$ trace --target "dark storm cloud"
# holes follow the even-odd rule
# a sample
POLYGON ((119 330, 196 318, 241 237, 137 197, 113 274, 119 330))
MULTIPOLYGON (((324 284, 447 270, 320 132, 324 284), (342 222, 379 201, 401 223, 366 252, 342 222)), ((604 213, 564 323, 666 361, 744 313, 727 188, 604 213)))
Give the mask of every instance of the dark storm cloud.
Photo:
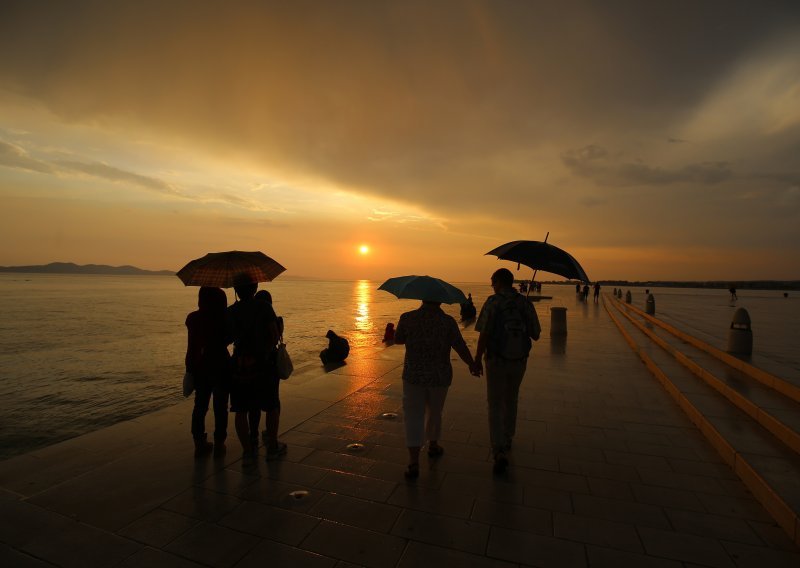
POLYGON ((618 157, 611 157, 605 148, 594 145, 566 152, 561 156, 565 166, 577 175, 588 178, 599 184, 620 186, 637 185, 647 185, 656 186, 675 183, 718 184, 732 178, 734 174, 727 162, 702 162, 688 164, 678 168, 668 168, 650 166, 640 161, 626 162, 618 157))

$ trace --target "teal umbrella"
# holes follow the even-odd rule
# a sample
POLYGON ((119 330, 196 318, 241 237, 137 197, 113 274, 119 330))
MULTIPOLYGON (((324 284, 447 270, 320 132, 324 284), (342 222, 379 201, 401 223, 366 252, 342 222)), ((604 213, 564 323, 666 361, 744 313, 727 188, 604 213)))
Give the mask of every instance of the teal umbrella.
POLYGON ((412 299, 450 304, 463 303, 468 300, 460 289, 438 278, 427 276, 410 275, 390 278, 377 289, 389 292, 401 299, 412 299))

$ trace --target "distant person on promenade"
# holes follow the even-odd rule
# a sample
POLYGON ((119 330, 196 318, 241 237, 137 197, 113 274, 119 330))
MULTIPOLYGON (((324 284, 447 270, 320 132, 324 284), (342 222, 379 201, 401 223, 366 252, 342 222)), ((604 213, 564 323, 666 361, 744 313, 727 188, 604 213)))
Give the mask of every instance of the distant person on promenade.
POLYGON ((599 303, 599 298, 601 287, 601 285, 597 282, 596 282, 593 287, 594 292, 593 293, 593 299, 595 303, 599 303))
POLYGON ((395 328, 394 323, 390 322, 386 324, 383 340, 384 343, 390 344, 394 343, 395 337, 395 328))
POLYGON ((581 287, 580 283, 576 283, 576 295, 581 295, 581 287))
POLYGON ((588 284, 583 285, 582 294, 582 300, 587 303, 589 294, 590 288, 588 284))
POLYGON ((349 355, 350 348, 348 340, 344 337, 338 335, 331 330, 327 330, 326 336, 329 340, 329 343, 328 347, 320 352, 320 359, 324 365, 339 363, 343 362, 349 355))
POLYGON ((198 310, 189 313, 185 322, 188 332, 188 342, 185 360, 186 371, 193 376, 195 394, 191 425, 191 430, 195 446, 195 457, 201 457, 213 451, 218 457, 225 453, 225 441, 227 436, 228 414, 228 385, 230 365, 226 320, 227 298, 223 289, 212 287, 201 287, 198 294, 198 310), (208 441, 205 429, 205 419, 212 396, 215 423, 214 444, 208 441))
POLYGON ((476 350, 473 374, 480 375, 484 372, 482 360, 485 354, 487 394, 490 436, 494 460, 494 473, 503 473, 508 465, 508 453, 511 449, 515 432, 519 389, 525 373, 532 340, 538 340, 541 332, 540 324, 535 310, 529 301, 513 289, 513 274, 507 269, 503 268, 496 271, 490 279, 494 293, 485 301, 475 326, 476 331, 480 333, 476 350))
POLYGON ((729 289, 730 295, 730 299, 731 301, 735 301, 738 299, 735 286, 734 288, 732 285, 729 289))
POLYGON ((257 283, 243 283, 235 286, 238 301, 228 308, 228 317, 234 348, 231 387, 231 409, 235 414, 236 431, 243 449, 243 460, 250 463, 255 459, 258 443, 258 423, 261 410, 266 412, 266 456, 268 461, 286 453, 286 445, 277 441, 277 435, 280 416, 279 379, 271 362, 279 336, 277 317, 270 303, 255 299, 257 283), (250 429, 254 423, 256 430, 250 429))
POLYGON ((405 344, 406 348, 402 378, 403 382, 403 405, 406 442, 409 454, 409 464, 404 474, 407 479, 416 479, 419 474, 419 455, 422 446, 428 441, 428 457, 435 458, 441 456, 445 450, 438 443, 441 432, 443 406, 452 380, 452 366, 450 362, 450 349, 454 349, 461 359, 472 369, 474 362, 455 320, 441 309, 439 302, 423 301, 419 308, 402 314, 396 327, 395 340, 397 344, 405 344))
POLYGON ((460 304, 460 313, 462 321, 470 320, 475 318, 477 310, 474 305, 471 294, 469 292, 466 302, 460 304))

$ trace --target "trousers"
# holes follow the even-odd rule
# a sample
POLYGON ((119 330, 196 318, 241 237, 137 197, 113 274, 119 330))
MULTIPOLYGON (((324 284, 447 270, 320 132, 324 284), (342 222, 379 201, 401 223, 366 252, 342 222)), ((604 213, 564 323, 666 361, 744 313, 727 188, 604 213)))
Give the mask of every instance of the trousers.
POLYGON ((404 380, 403 385, 403 403, 404 421, 407 447, 420 447, 424 445, 425 441, 440 440, 443 408, 449 387, 428 387, 409 383, 404 380))
POLYGON ((526 370, 527 358, 515 360, 495 358, 486 359, 486 379, 490 440, 494 453, 505 451, 510 446, 515 433, 518 403, 519 389, 526 370))

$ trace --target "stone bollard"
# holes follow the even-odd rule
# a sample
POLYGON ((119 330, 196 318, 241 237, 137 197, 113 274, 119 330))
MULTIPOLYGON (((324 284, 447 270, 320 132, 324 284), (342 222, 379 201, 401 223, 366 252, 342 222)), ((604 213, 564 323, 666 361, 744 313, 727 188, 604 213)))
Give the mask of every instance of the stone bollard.
POLYGON ((627 304, 631 304, 632 300, 632 296, 630 291, 628 290, 625 295, 625 301, 627 304))
POLYGON ((551 315, 550 336, 567 336, 567 322, 566 317, 567 307, 550 307, 551 315))
POLYGON ((653 295, 652 293, 648 295, 646 302, 646 308, 645 310, 646 314, 653 315, 655 314, 655 300, 653 295))
POLYGON ((742 355, 751 355, 753 341, 751 325, 751 321, 748 313, 745 308, 740 308, 735 311, 729 331, 728 338, 728 345, 727 352, 742 355))

